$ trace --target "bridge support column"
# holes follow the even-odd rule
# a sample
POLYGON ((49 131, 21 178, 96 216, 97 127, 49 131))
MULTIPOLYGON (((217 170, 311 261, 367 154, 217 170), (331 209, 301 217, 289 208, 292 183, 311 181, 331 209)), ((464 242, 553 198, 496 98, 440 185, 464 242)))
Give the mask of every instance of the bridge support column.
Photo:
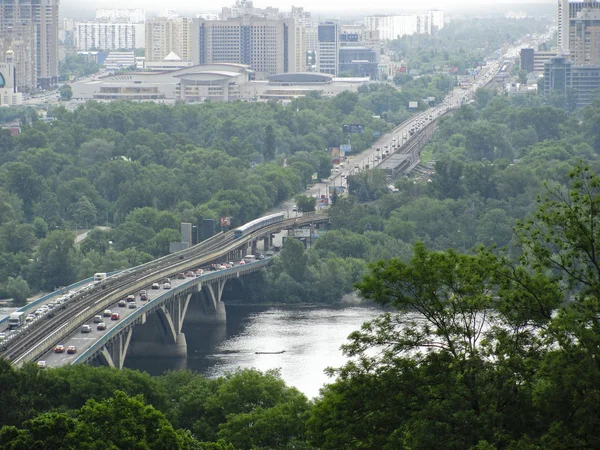
POLYGON ((270 235, 263 239, 263 251, 267 251, 269 249, 270 239, 270 235))
POLYGON ((189 323, 226 323, 226 312, 224 303, 221 300, 224 288, 226 283, 226 279, 222 279, 217 281, 204 283, 199 286, 199 290, 192 295, 192 308, 186 312, 186 321, 189 323))
POLYGON ((133 332, 133 328, 129 328, 128 330, 120 334, 113 340, 106 345, 101 351, 100 359, 102 363, 110 367, 121 369, 123 368, 125 359, 130 343, 133 332))
POLYGON ((155 313, 148 316, 146 323, 135 327, 135 334, 131 344, 130 355, 134 357, 187 357, 187 345, 185 334, 181 332, 189 304, 193 294, 190 293, 178 296, 158 308, 155 313))
POLYGON ((256 254, 257 248, 257 241, 256 239, 252 241, 251 250, 251 254, 254 255, 256 254))

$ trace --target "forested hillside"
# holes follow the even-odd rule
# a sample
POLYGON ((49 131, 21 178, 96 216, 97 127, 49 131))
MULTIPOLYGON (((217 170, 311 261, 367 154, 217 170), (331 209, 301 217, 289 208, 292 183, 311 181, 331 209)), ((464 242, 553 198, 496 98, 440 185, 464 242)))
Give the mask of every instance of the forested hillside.
POLYGON ((179 241, 179 222, 195 222, 204 218, 231 217, 234 226, 258 217, 269 208, 303 190, 315 172, 321 177, 329 177, 332 160, 326 149, 347 141, 342 132, 342 123, 365 123, 365 134, 353 136, 352 147, 360 152, 374 141, 374 133, 382 133, 408 117, 408 98, 439 97, 453 84, 442 77, 424 77, 401 92, 389 86, 362 87, 359 94, 347 92, 328 100, 314 95, 296 100, 286 106, 276 103, 249 103, 186 105, 171 106, 120 102, 110 104, 88 103, 73 112, 60 108, 49 111, 50 121, 37 120, 27 109, 5 119, 22 117, 22 134, 12 138, 7 130, 0 130, 0 296, 15 297, 21 301, 29 290, 48 289, 85 278, 98 271, 110 271, 136 265, 167 253, 169 241, 179 241), (111 232, 94 231, 80 247, 74 246, 74 228, 89 228, 98 224, 113 227, 111 232))

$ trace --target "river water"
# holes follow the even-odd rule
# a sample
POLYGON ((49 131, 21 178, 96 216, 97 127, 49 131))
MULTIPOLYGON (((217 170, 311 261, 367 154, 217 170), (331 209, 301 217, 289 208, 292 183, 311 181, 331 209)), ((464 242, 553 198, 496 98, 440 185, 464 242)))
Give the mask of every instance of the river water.
POLYGON ((363 322, 375 318, 382 311, 372 306, 334 307, 305 307, 227 306, 227 324, 184 326, 183 331, 186 335, 188 354, 186 360, 166 359, 126 358, 126 366, 158 375, 166 370, 187 369, 202 373, 208 377, 217 377, 240 368, 255 368, 260 370, 279 369, 286 383, 297 388, 309 397, 317 396, 321 387, 331 380, 323 372, 326 367, 340 367, 346 360, 340 349, 350 333, 359 329, 363 322), (257 354, 254 352, 275 352, 286 351, 279 354, 257 354))

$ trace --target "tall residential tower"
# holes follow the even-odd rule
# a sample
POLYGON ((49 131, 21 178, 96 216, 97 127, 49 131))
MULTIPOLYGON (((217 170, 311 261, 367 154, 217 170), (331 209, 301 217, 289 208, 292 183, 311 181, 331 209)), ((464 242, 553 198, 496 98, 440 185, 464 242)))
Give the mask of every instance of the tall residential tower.
POLYGON ((10 50, 14 55, 14 62, 19 82, 19 87, 26 91, 40 87, 45 88, 58 83, 58 0, 5 0, 0 3, 0 54, 4 55, 10 50))

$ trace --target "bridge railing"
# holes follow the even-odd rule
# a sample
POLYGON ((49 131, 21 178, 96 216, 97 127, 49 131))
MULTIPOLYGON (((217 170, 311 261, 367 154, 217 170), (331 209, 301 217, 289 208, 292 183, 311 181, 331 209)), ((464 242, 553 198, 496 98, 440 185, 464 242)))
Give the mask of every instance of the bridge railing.
MULTIPOLYGON (((89 283, 93 281, 93 277, 92 277, 79 281, 68 286, 47 294, 23 306, 14 312, 26 312, 30 310, 34 310, 45 302, 54 297, 63 295, 67 292, 89 283)), ((0 327, 8 322, 9 317, 8 315, 0 320, 0 327)), ((108 274, 110 276, 120 272, 116 271, 108 274)))
POLYGON ((150 312, 161 301, 174 296, 188 288, 199 281, 202 282, 210 281, 248 269, 257 269, 268 265, 270 258, 265 259, 232 268, 215 271, 188 280, 175 288, 168 291, 147 302, 140 307, 132 314, 123 319, 114 327, 109 330, 99 339, 92 344, 75 358, 71 364, 76 364, 83 363, 92 357, 121 332, 134 323, 142 314, 150 312))

